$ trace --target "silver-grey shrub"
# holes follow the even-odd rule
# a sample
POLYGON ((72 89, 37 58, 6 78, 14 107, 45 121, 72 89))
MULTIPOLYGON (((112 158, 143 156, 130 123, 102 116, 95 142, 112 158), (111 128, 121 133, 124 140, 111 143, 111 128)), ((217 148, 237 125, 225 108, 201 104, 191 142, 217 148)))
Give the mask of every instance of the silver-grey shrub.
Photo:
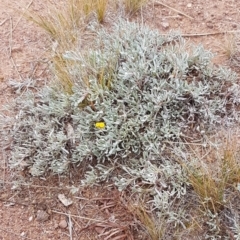
POLYGON ((211 63, 212 57, 211 52, 204 50, 202 46, 189 46, 179 34, 171 34, 163 37, 159 32, 137 24, 121 21, 110 30, 99 28, 92 29, 96 36, 92 49, 87 52, 79 50, 66 52, 64 56, 69 65, 69 70, 75 82, 72 95, 68 95, 57 88, 45 87, 37 92, 29 91, 17 99, 17 107, 18 113, 16 122, 10 132, 12 139, 12 153, 10 161, 13 166, 29 166, 32 175, 41 175, 50 170, 55 173, 65 173, 71 163, 78 164, 96 159, 99 164, 108 161, 118 161, 125 164, 132 161, 144 160, 157 161, 162 158, 166 141, 196 140, 215 129, 217 125, 230 124, 238 119, 238 113, 235 106, 239 104, 239 87, 236 81, 236 74, 224 68, 217 68, 211 63), (105 128, 99 129, 95 127, 95 122, 105 122, 105 128), (70 137, 69 128, 73 131, 70 137))

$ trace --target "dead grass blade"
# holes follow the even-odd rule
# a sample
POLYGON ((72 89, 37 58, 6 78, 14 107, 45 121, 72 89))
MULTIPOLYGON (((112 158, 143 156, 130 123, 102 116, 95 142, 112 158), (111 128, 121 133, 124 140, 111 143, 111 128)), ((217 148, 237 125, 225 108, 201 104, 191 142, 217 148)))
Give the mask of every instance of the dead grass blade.
POLYGON ((108 0, 96 0, 96 8, 97 18, 99 22, 99 23, 103 23, 104 21, 105 16, 108 2, 108 0))

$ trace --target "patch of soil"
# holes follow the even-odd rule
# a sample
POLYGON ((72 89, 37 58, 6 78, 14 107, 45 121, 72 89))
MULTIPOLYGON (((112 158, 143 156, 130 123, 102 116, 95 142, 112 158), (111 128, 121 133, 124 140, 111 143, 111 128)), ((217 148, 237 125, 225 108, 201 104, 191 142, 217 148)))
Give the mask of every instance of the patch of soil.
MULTIPOLYGON (((123 196, 112 186, 101 186, 90 189, 77 189, 78 184, 81 180, 81 174, 74 177, 53 177, 46 179, 33 179, 23 174, 23 184, 18 183, 14 183, 15 173, 7 169, 6 157, 3 156, 0 166, 1 170, 0 181, 0 239, 8 240, 15 239, 103 239, 116 231, 112 238, 117 235, 124 239, 148 239, 145 233, 140 231, 136 233, 134 217, 129 210, 123 196), (72 206, 66 207, 57 199, 60 192, 73 201, 72 206), (76 193, 71 192, 76 189, 76 193)), ((215 54, 214 62, 218 64, 229 65, 229 57, 226 53, 226 37, 223 33, 231 31, 236 34, 236 43, 238 43, 238 36, 240 17, 240 2, 236 0, 192 0, 186 1, 166 0, 164 1, 155 1, 144 7, 141 12, 134 16, 133 20, 143 22, 163 33, 167 33, 171 30, 179 30, 186 36, 186 40, 195 43, 201 43, 215 54)), ((0 89, 1 93, 0 100, 3 110, 5 102, 15 98, 8 86, 8 80, 13 79, 21 81, 27 78, 34 78, 44 81, 50 77, 48 57, 49 41, 44 31, 31 22, 27 21, 22 15, 25 8, 30 8, 37 12, 45 11, 47 0, 41 1, 19 0, 17 1, 1 0, 0 17, 0 82, 0 89)), ((239 70, 237 61, 234 69, 239 70)))

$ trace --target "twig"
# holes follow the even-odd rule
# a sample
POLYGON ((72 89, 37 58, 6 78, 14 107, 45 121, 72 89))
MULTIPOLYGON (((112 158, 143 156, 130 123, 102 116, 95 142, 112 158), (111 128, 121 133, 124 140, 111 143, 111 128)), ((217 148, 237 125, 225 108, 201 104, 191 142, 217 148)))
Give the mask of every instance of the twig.
POLYGON ((11 203, 15 205, 15 204, 28 207, 30 205, 35 205, 32 203, 27 203, 29 204, 18 202, 19 201, 15 201, 8 199, 4 199, 0 198, 0 201, 8 203, 11 203))
POLYGON ((177 142, 164 140, 163 143, 177 144, 192 145, 201 146, 205 145, 201 143, 196 143, 188 142, 190 143, 186 142, 177 142))
POLYGON ((10 19, 7 18, 1 22, 0 25, 1 26, 8 20, 10 19))
POLYGON ((240 30, 236 30, 238 31, 227 31, 219 32, 205 33, 189 34, 183 34, 180 36, 187 37, 194 37, 203 36, 218 35, 224 34, 235 33, 239 33, 240 31, 240 30))
MULTIPOLYGON (((18 183, 19 185, 24 186, 36 188, 41 188, 50 189, 65 190, 63 189, 67 190, 69 188, 65 187, 67 188, 63 187, 54 187, 46 186, 36 185, 29 183, 31 184, 25 183, 18 183)), ((13 184, 13 182, 7 181, 5 181, 5 184, 13 184)), ((1 179, 0 181, 1 183, 1 179)))
POLYGON ((99 198, 101 197, 97 198, 90 198, 92 199, 81 197, 74 197, 77 199, 91 201, 97 201, 101 200, 99 201, 104 200, 112 200, 113 198, 112 197, 110 198, 111 197, 107 198, 99 198))
POLYGON ((69 234, 70 240, 73 240, 72 233, 72 228, 73 224, 72 226, 71 216, 69 212, 68 217, 69 221, 68 225, 69 227, 69 234))
POLYGON ((27 6, 25 10, 21 16, 17 21, 16 25, 14 26, 13 31, 15 30, 19 23, 22 19, 24 15, 33 2, 33 0, 31 0, 27 6))
MULTIPOLYGON (((218 35, 225 34, 236 33, 240 33, 240 30, 235 30, 237 31, 224 31, 220 32, 204 33, 199 33, 193 34, 189 33, 191 34, 185 33, 187 34, 181 34, 182 37, 198 37, 203 36, 218 35)), ((160 34, 163 36, 167 36, 170 34, 160 34)))
POLYGON ((6 159, 4 155, 5 150, 2 150, 3 165, 3 186, 5 186, 6 174, 6 159))
POLYGON ((9 57, 13 65, 19 76, 22 81, 23 81, 23 79, 19 71, 18 70, 13 58, 12 57, 12 45, 13 29, 13 23, 11 15, 9 18, 10 22, 10 30, 9 35, 10 33, 9 46, 9 57))
POLYGON ((11 55, 10 58, 12 62, 12 63, 16 70, 21 80, 23 81, 23 78, 18 70, 16 65, 11 55))
POLYGON ((10 22, 10 33, 9 31, 10 36, 9 43, 9 55, 11 59, 12 53, 12 39, 13 33, 12 35, 13 31, 13 23, 11 15, 9 18, 10 22))
POLYGON ((180 11, 165 4, 161 2, 157 1, 155 1, 154 4, 158 5, 158 4, 170 9, 188 18, 193 20, 194 18, 180 11))
POLYGON ((53 210, 51 211, 54 213, 60 214, 63 215, 67 216, 71 215, 69 216, 73 217, 86 220, 97 222, 106 223, 110 223, 108 221, 100 220, 86 217, 78 216, 78 215, 68 214, 70 213, 66 214, 66 213, 53 210))

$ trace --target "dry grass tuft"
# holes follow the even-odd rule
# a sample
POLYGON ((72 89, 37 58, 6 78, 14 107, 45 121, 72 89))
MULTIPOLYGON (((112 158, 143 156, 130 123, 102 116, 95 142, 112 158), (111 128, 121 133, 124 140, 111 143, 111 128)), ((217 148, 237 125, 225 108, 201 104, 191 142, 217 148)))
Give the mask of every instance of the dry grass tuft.
POLYGON ((236 55, 238 51, 237 41, 237 37, 236 34, 225 34, 224 38, 224 42, 222 46, 221 45, 221 49, 225 52, 224 53, 227 57, 227 58, 231 60, 236 55))
POLYGON ((220 161, 221 161, 219 168, 215 172, 211 169, 200 167, 193 170, 188 170, 189 181, 195 191, 199 197, 202 205, 204 208, 209 210, 215 213, 217 213, 223 209, 229 199, 226 199, 225 194, 227 189, 231 189, 235 188, 240 181, 240 168, 236 154, 237 149, 235 149, 233 145, 227 144, 226 148, 220 161))
POLYGON ((96 7, 97 18, 99 23, 103 23, 104 21, 104 20, 106 13, 107 6, 108 0, 96 0, 96 5, 95 9, 96 7))
POLYGON ((160 219, 163 220, 159 223, 156 219, 155 220, 151 213, 149 213, 146 209, 146 204, 144 203, 140 203, 138 204, 131 204, 129 207, 129 208, 132 213, 140 222, 144 229, 146 229, 147 232, 151 240, 156 240, 163 239, 165 231, 165 227, 164 223, 165 223, 164 219, 160 219))
POLYGON ((224 151, 224 153, 221 164, 221 178, 224 183, 225 183, 226 187, 229 187, 236 186, 236 184, 240 183, 240 167, 239 162, 237 150, 238 152, 238 150, 235 145, 236 144, 228 143, 226 148, 224 151))
POLYGON ((143 5, 147 3, 148 0, 124 0, 125 9, 128 14, 133 15, 140 10, 143 5))
POLYGON ((49 11, 46 15, 42 15, 32 12, 28 12, 26 16, 31 21, 35 23, 47 32, 51 39, 53 43, 53 53, 52 57, 53 71, 56 79, 67 93, 71 93, 71 89, 73 84, 73 80, 70 74, 67 69, 66 60, 63 59, 62 55, 66 50, 73 49, 77 45, 80 34, 84 31, 86 16, 83 12, 84 7, 83 0, 68 0, 66 6, 61 6, 49 3, 49 11))
POLYGON ((214 179, 212 175, 202 168, 199 169, 194 171, 189 171, 189 181, 198 197, 200 198, 200 201, 206 211, 208 209, 215 213, 219 211, 222 208, 223 204, 223 199, 224 187, 223 182, 219 183, 214 179))
POLYGON ((73 50, 79 44, 83 37, 86 27, 92 16, 96 15, 96 17, 99 23, 103 23, 104 21, 107 8, 108 0, 68 0, 62 7, 61 5, 48 2, 49 6, 48 5, 49 12, 44 15, 28 11, 26 17, 31 21, 35 23, 47 32, 54 44, 53 55, 52 59, 54 75, 55 75, 57 80, 61 85, 63 87, 64 91, 71 94, 74 81, 72 74, 70 74, 68 67, 72 65, 71 61, 67 60, 63 58, 63 53, 69 50, 73 50))
POLYGON ((65 60, 60 53, 57 53, 53 58, 53 72, 55 76, 57 81, 60 82, 62 87, 64 91, 70 94, 72 93, 73 81, 71 74, 69 74, 69 71, 65 60))

